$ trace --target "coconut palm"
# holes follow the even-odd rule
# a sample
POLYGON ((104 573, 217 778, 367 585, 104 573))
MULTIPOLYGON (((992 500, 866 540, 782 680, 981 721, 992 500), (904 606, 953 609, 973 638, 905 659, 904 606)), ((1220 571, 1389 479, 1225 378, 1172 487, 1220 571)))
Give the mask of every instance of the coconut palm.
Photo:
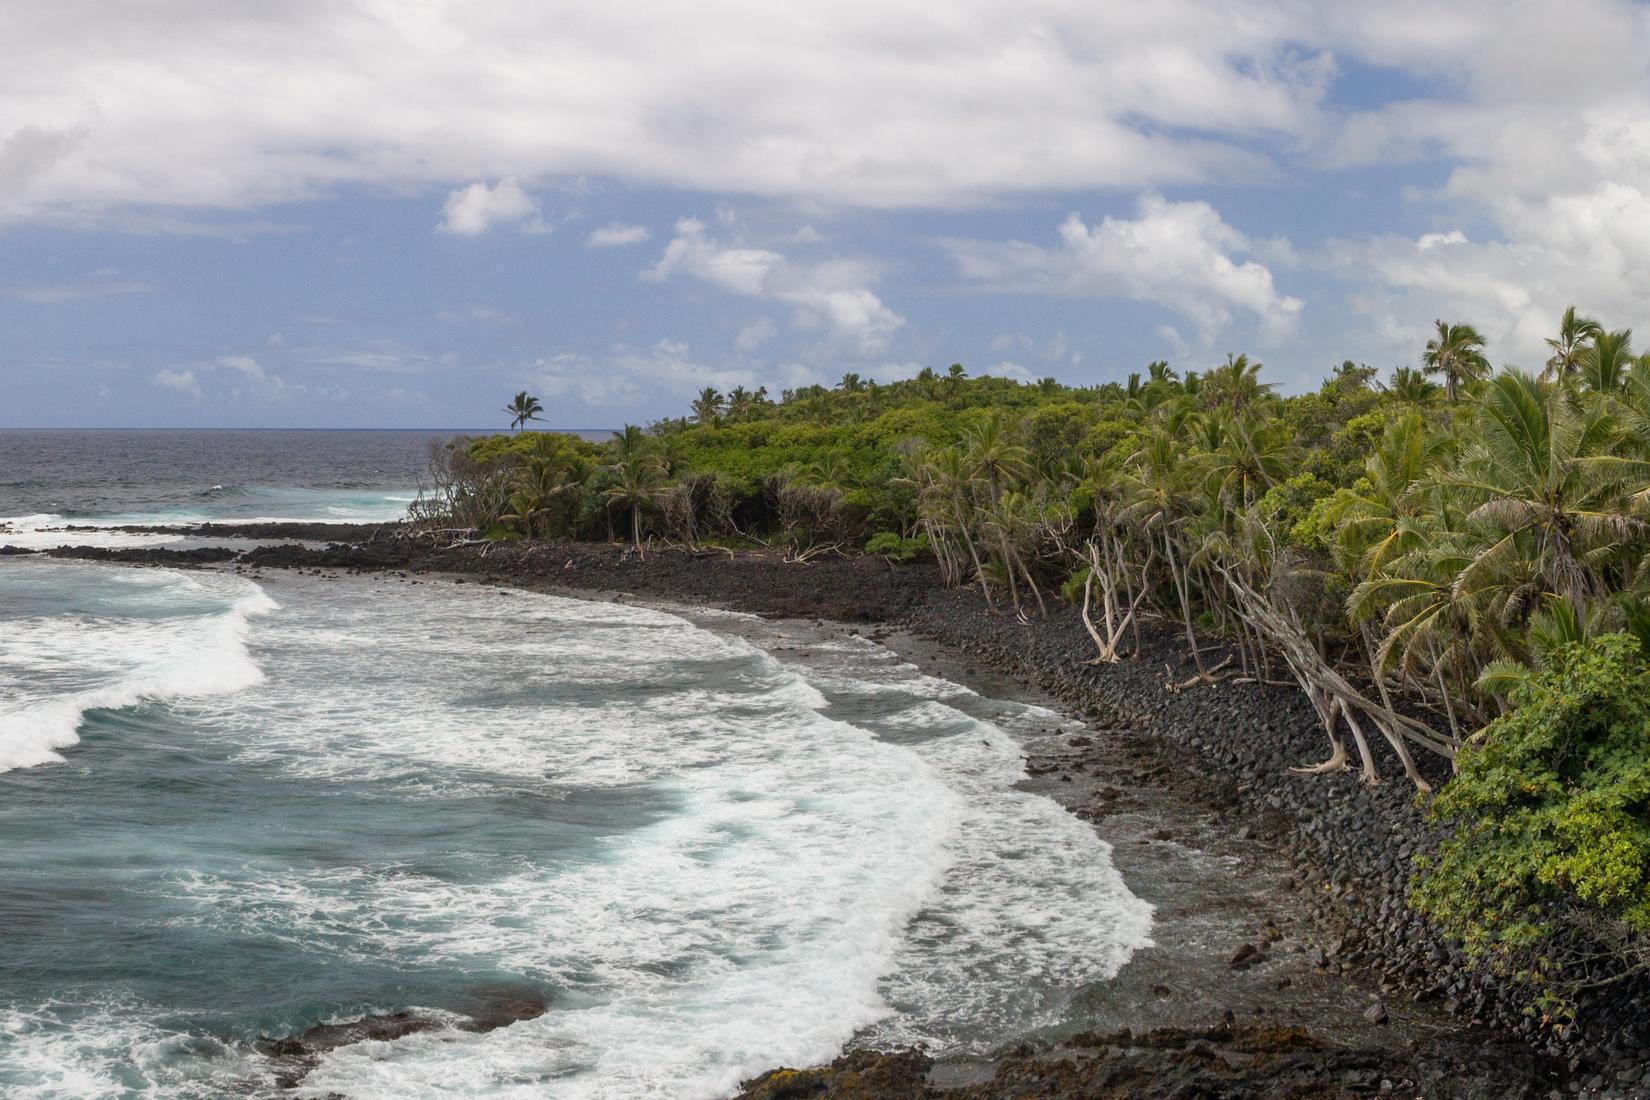
POLYGON ((704 387, 693 401, 691 407, 694 419, 701 427, 713 427, 720 423, 725 404, 723 397, 714 387, 704 387))
POLYGON ((1601 330, 1593 333, 1591 341, 1581 349, 1573 375, 1589 390, 1602 394, 1617 395, 1626 387, 1629 373, 1635 362, 1632 351, 1632 333, 1630 329, 1605 332, 1601 330))
POLYGON ((1431 434, 1418 414, 1412 411, 1386 424, 1381 440, 1365 462, 1363 479, 1331 501, 1327 517, 1335 524, 1337 545, 1362 573, 1372 576, 1382 573, 1394 559, 1416 548, 1426 537, 1436 513, 1424 490, 1431 484, 1424 480, 1444 451, 1444 440, 1431 434))
POLYGON ((984 480, 989 488, 991 502, 995 504, 1008 483, 1026 478, 1031 474, 1030 453, 1010 437, 1006 422, 1000 414, 994 413, 984 420, 964 431, 964 445, 968 460, 975 474, 984 480))
POLYGON ((503 411, 512 416, 511 426, 513 430, 519 429, 532 420, 539 420, 543 409, 537 398, 530 395, 525 391, 520 391, 503 411))
POLYGON ((1246 355, 1228 355, 1226 363, 1211 369, 1204 377, 1200 389, 1200 396, 1206 406, 1224 408, 1235 414, 1270 396, 1274 388, 1271 384, 1259 383, 1259 374, 1264 364, 1249 361, 1246 355))
POLYGON ((1205 466, 1209 488, 1223 501, 1235 507, 1247 507, 1260 494, 1288 477, 1290 460, 1294 452, 1281 424, 1250 417, 1236 417, 1223 413, 1208 420, 1216 435, 1215 445, 1209 448, 1205 466))
POLYGON ((1466 383, 1484 376, 1491 369, 1483 351, 1485 340, 1471 325, 1452 325, 1438 319, 1435 323, 1436 335, 1427 344, 1421 360, 1426 373, 1442 375, 1447 399, 1451 404, 1457 403, 1461 387, 1466 383))
POLYGON ((1599 323, 1591 318, 1579 315, 1573 305, 1567 308, 1561 320, 1558 336, 1545 341, 1554 354, 1547 361, 1543 380, 1557 379, 1571 375, 1580 369, 1582 353, 1603 331, 1599 323))
POLYGON ((1386 390, 1398 401, 1413 405, 1429 405, 1438 389, 1437 385, 1427 380, 1422 371, 1414 368, 1401 366, 1394 370, 1386 390))
POLYGON ((1493 378, 1484 396, 1476 441, 1482 449, 1482 460, 1465 466, 1452 480, 1484 499, 1471 515, 1492 537, 1478 552, 1461 577, 1467 583, 1472 571, 1513 552, 1518 535, 1533 536, 1539 571, 1551 591, 1581 607, 1599 579, 1590 561, 1610 544, 1642 534, 1643 524, 1628 512, 1631 498, 1650 484, 1650 463, 1639 457, 1614 453, 1623 433, 1603 401, 1564 401, 1527 375, 1512 370, 1493 378))
POLYGON ((623 507, 629 511, 633 547, 638 556, 645 556, 641 540, 642 514, 644 509, 653 505, 662 486, 663 475, 655 459, 648 454, 633 458, 617 460, 608 467, 609 484, 605 491, 609 507, 623 507))

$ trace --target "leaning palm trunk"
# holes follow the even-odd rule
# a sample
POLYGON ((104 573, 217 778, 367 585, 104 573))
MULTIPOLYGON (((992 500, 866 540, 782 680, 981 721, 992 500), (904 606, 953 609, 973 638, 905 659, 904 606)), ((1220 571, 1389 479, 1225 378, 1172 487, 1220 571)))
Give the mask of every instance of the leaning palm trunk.
POLYGON ((1331 761, 1302 770, 1313 772, 1336 769, 1326 766, 1344 760, 1345 749, 1335 728, 1335 716, 1345 717, 1360 751, 1363 781, 1372 785, 1380 779, 1357 718, 1366 717, 1394 747, 1409 779, 1423 792, 1431 791, 1406 749, 1399 751, 1400 741, 1407 740, 1453 760, 1456 743, 1417 720, 1397 712, 1391 706, 1378 676, 1383 702, 1374 701, 1352 686, 1324 657, 1320 648, 1309 639, 1291 610, 1287 614, 1270 605, 1264 596, 1228 569, 1216 566, 1234 595, 1234 608, 1264 637, 1277 646, 1292 674, 1319 711, 1331 739, 1331 761), (1319 706, 1320 697, 1328 702, 1319 706))
POLYGON ((988 610, 995 611, 995 604, 992 597, 988 580, 976 547, 969 530, 960 495, 953 495, 953 508, 957 518, 958 528, 967 550, 988 610))
POLYGON ((1031 571, 1017 549, 1011 549, 1013 556, 1013 563, 1018 566, 1039 607, 1039 614, 1042 619, 1047 619, 1047 608, 1042 594, 1031 571))
POLYGON ((1006 533, 1000 526, 997 531, 999 547, 1003 560, 1003 565, 1009 588, 1012 602, 1016 617, 1023 621, 1025 617, 1020 598, 1015 566, 1008 543, 1006 533))
POLYGON ((1183 690, 1201 683, 1211 684, 1218 681, 1214 673, 1220 669, 1210 670, 1205 666, 1194 628, 1188 591, 1189 577, 1183 577, 1169 531, 1165 528, 1163 541, 1169 567, 1180 605, 1186 637, 1197 671, 1196 675, 1179 684, 1171 685, 1175 690, 1183 690))

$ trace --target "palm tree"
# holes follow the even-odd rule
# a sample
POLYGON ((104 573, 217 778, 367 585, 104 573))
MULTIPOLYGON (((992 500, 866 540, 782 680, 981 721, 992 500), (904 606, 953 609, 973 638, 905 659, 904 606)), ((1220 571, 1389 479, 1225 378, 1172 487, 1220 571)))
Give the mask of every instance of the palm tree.
POLYGON ((1217 445, 1210 449, 1207 462, 1208 484, 1220 499, 1240 508, 1253 503, 1257 496, 1288 477, 1294 449, 1279 425, 1252 417, 1236 417, 1223 414, 1210 420, 1218 437, 1217 445))
POLYGON ((970 530, 973 509, 971 501, 978 482, 973 470, 959 447, 947 447, 931 453, 929 462, 930 474, 937 493, 949 505, 951 517, 964 543, 988 609, 995 610, 995 606, 978 549, 970 530))
POLYGON ((1195 504, 1188 480, 1197 472, 1174 425, 1160 424, 1148 434, 1140 448, 1130 457, 1122 484, 1130 502, 1122 514, 1124 520, 1160 540, 1181 611, 1186 638, 1200 677, 1209 677, 1196 637, 1189 592, 1190 576, 1175 546, 1195 504))
POLYGON ((654 444, 652 438, 641 428, 627 423, 622 430, 613 433, 609 445, 621 462, 633 460, 651 451, 654 444))
POLYGON ((1006 424, 1001 415, 994 412, 980 423, 964 431, 964 441, 968 459, 976 475, 984 478, 989 486, 993 505, 1000 498, 1006 482, 1028 478, 1031 469, 1029 452, 1010 438, 1006 424))
POLYGON ((1545 391, 1537 380, 1510 370, 1493 379, 1485 396, 1477 431, 1482 460, 1466 464, 1454 482, 1481 495, 1483 500, 1471 517, 1484 525, 1491 541, 1479 550, 1458 583, 1470 586, 1474 570, 1497 566, 1502 558, 1518 551, 1517 540, 1526 535, 1533 541, 1537 569, 1551 592, 1568 598, 1574 607, 1581 607, 1598 580, 1591 564, 1595 554, 1613 543, 1642 534, 1643 523, 1628 514, 1630 499, 1650 484, 1650 460, 1614 453, 1623 433, 1603 402, 1594 399, 1577 404, 1545 391))
POLYGON ((1438 389, 1437 385, 1428 381, 1421 370, 1405 366, 1395 368, 1386 390, 1399 401, 1406 404, 1422 406, 1430 404, 1438 389))
POLYGON ((1425 373, 1442 375, 1447 399, 1452 405, 1457 402, 1461 386, 1488 373, 1491 367, 1483 353, 1485 339, 1470 325, 1452 325, 1436 320, 1436 336, 1428 342, 1421 359, 1425 373))
POLYGON ((701 427, 712 427, 719 423, 724 407, 724 398, 714 387, 705 387, 691 405, 694 418, 701 427))
POLYGON ((850 372, 843 376, 838 388, 847 393, 859 393, 865 390, 866 386, 860 375, 856 373, 850 372))
POLYGON ((1574 375, 1589 389, 1596 393, 1618 395, 1626 386, 1629 372, 1635 364, 1631 346, 1632 334, 1630 328, 1608 332, 1598 331, 1594 333, 1591 342, 1581 349, 1574 375))
POLYGON ((655 502, 664 479, 657 463, 651 455, 642 455, 634 458, 621 459, 608 466, 610 483, 605 492, 609 507, 620 506, 627 508, 630 513, 633 548, 639 556, 645 556, 640 536, 642 510, 655 502))
POLYGON ((1223 407, 1235 414, 1269 396, 1274 388, 1271 384, 1261 384, 1257 379, 1263 366, 1260 362, 1250 363, 1245 354, 1234 355, 1229 353, 1225 364, 1212 368, 1203 379, 1200 394, 1206 405, 1223 407))
POLYGON ((1602 327, 1595 319, 1577 315, 1576 307, 1573 305, 1567 308, 1562 318, 1558 338, 1549 338, 1545 341, 1553 353, 1547 362, 1543 380, 1567 377, 1580 369, 1582 353, 1589 344, 1603 332, 1602 327))
POLYGON ((1428 473, 1443 452, 1442 441, 1431 436, 1420 415, 1411 410, 1386 425, 1381 440, 1366 460, 1364 478, 1333 500, 1327 517, 1336 525, 1337 544, 1367 574, 1373 577, 1386 569, 1391 561, 1421 544, 1435 512, 1423 494, 1428 473))
POLYGON ((528 421, 541 419, 539 415, 543 410, 537 398, 530 395, 525 391, 520 391, 503 411, 512 415, 511 429, 518 429, 524 426, 528 421))

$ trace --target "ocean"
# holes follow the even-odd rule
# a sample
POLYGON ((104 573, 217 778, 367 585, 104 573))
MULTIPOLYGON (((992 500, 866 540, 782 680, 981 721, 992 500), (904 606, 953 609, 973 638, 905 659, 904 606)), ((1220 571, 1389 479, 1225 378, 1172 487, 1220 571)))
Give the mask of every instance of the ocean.
MULTIPOLYGON (((1077 1028, 1131 953, 1150 942, 1151 908, 1128 890, 1093 831, 1047 798, 1021 790, 1023 743, 1051 735, 1056 715, 925 675, 872 641, 703 608, 646 608, 432 580, 149 568, 14 555, 0 561, 0 1095, 19 1098, 418 1097, 717 1098, 766 1068, 826 1061, 850 1044, 924 1045, 937 1054, 981 1054, 1021 1035, 1077 1028), (337 1047, 290 1088, 264 1041, 330 1023, 410 1010, 431 1026, 402 1038, 337 1047), (502 1000, 544 1005, 542 1014, 483 1032, 464 1025, 502 1000)), ((394 518, 414 491, 431 436, 417 433, 4 433, 0 446, 0 543, 50 544, 58 523, 394 518)), ((151 537, 105 530, 110 543, 151 537)))

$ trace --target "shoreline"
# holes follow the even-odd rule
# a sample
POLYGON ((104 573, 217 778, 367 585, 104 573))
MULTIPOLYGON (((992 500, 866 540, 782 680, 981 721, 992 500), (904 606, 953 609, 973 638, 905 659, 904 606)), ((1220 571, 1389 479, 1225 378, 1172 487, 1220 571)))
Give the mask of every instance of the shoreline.
MULTIPOLYGON (((1117 1095, 1170 1095, 1194 1072, 1201 1087, 1264 1088, 1248 1063, 1290 1066, 1291 1085, 1316 1084, 1306 1095, 1354 1095, 1386 1086, 1417 1095, 1637 1095, 1625 1075, 1642 1051, 1619 1042, 1588 1057, 1586 1045, 1514 1042, 1493 980, 1459 976, 1454 961, 1415 939, 1414 918, 1392 905, 1393 861, 1378 858, 1354 874, 1363 839, 1409 820, 1422 831, 1400 780, 1366 792, 1349 776, 1293 776, 1286 769, 1322 751, 1304 699, 1289 690, 1226 683, 1174 695, 1163 682, 1184 677, 1175 640, 1149 631, 1146 657, 1098 669, 1083 664, 1089 645, 1074 612, 1025 625, 985 613, 974 592, 942 589, 923 565, 894 568, 876 559, 833 559, 795 566, 769 554, 659 552, 642 564, 615 547, 586 544, 511 544, 454 551, 377 544, 261 547, 240 555, 234 569, 255 576, 260 569, 388 574, 410 584, 437 573, 457 581, 658 605, 720 607, 854 635, 876 622, 870 637, 919 667, 985 694, 1048 706, 1085 723, 1084 743, 1033 756, 1025 787, 1049 795, 1096 827, 1131 889, 1159 906, 1160 924, 1193 925, 1198 906, 1169 905, 1135 884, 1174 849, 1221 856, 1251 906, 1249 934, 1175 956, 1164 945, 1139 951, 1117 980, 1160 961, 1179 961, 1190 980, 1134 982, 1141 995, 1118 1011, 1129 1031, 1032 1043, 970 1068, 943 1062, 928 1076, 936 1084, 961 1087, 944 1095, 996 1097, 1014 1081, 1018 1096, 1110 1095, 1091 1091, 1124 1072, 1134 1085, 1117 1095), (1249 987, 1224 998, 1204 995, 1240 977, 1249 987), (1189 984, 1197 996, 1181 1001, 1154 991, 1189 984), (1412 981, 1428 969, 1435 980, 1423 987, 1412 981)), ((852 1053, 831 1079, 892 1074, 895 1091, 840 1094, 911 1096, 912 1055, 852 1053)), ((193 550, 87 551, 49 555, 203 566, 213 556, 193 550)), ((765 1077, 743 1095, 779 1097, 765 1077)))

